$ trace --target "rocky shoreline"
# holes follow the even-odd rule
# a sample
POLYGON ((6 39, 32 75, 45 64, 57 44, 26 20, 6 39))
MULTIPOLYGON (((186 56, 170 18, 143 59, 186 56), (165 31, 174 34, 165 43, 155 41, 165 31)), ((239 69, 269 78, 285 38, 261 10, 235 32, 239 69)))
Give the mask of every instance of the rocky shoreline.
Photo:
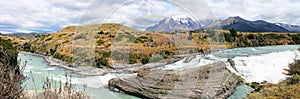
POLYGON ((49 63, 49 65, 54 66, 60 67, 65 69, 68 70, 72 71, 77 74, 81 75, 92 76, 100 75, 104 75, 105 72, 110 72, 106 70, 105 71, 101 69, 95 67, 89 66, 74 66, 72 65, 55 58, 51 57, 52 56, 47 56, 39 54, 26 52, 19 52, 22 53, 30 55, 34 55, 37 56, 42 57, 46 60, 45 61, 49 63))
POLYGON ((165 62, 161 62, 145 64, 116 64, 111 67, 113 68, 98 68, 91 66, 75 66, 73 65, 52 57, 51 56, 47 56, 40 54, 25 52, 19 52, 21 53, 38 56, 42 57, 52 66, 57 66, 73 72, 80 75, 91 76, 95 76, 104 75, 110 73, 135 73, 139 71, 140 70, 157 68, 168 64, 173 63, 182 59, 184 58, 182 57, 178 57, 168 60, 170 61, 165 62))

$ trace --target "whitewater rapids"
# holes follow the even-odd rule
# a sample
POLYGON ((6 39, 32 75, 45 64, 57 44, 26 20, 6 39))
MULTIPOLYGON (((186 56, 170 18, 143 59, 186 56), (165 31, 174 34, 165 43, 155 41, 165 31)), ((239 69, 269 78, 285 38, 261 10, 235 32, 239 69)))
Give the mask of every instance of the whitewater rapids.
POLYGON ((186 63, 184 61, 186 58, 173 64, 170 64, 163 67, 160 69, 169 70, 182 70, 190 68, 193 68, 210 64, 216 62, 225 62, 228 69, 232 72, 244 78, 246 82, 261 82, 266 81, 272 83, 277 83, 289 77, 283 73, 287 72, 283 69, 288 69, 288 64, 293 63, 295 59, 300 59, 300 52, 297 50, 300 46, 298 45, 284 45, 282 46, 271 46, 265 47, 243 48, 229 49, 222 51, 213 53, 206 55, 198 55, 193 59, 190 62, 186 63), (232 59, 234 62, 234 66, 231 66, 227 59, 232 59))

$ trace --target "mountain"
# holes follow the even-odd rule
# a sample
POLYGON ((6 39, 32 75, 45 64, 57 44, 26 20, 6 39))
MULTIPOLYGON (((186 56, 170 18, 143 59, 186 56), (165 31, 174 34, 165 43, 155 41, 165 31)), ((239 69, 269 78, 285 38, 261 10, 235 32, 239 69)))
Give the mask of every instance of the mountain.
POLYGON ((226 19, 214 22, 205 26, 205 29, 209 29, 221 27, 223 30, 227 30, 233 28, 234 28, 238 31, 245 32, 288 32, 290 31, 282 27, 275 24, 271 23, 261 20, 254 21, 250 21, 243 19, 240 17, 230 17, 226 19))
POLYGON ((194 30, 198 30, 202 29, 201 25, 190 18, 189 17, 181 16, 170 16, 172 17, 168 17, 164 19, 157 24, 153 26, 147 28, 146 31, 161 31, 170 32, 179 31, 194 30))
POLYGON ((291 32, 300 32, 300 26, 295 25, 291 25, 282 23, 275 23, 275 24, 284 28, 290 31, 291 32))
POLYGON ((0 36, 7 36, 12 37, 25 38, 32 39, 39 35, 42 35, 46 33, 20 33, 6 34, 1 34, 0 32, 0 36))

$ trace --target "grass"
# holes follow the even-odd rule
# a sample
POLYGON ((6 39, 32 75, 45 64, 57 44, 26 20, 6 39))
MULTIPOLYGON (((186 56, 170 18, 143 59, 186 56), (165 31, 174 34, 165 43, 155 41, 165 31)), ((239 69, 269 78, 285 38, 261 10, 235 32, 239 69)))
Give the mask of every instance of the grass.
MULTIPOLYGON (((84 93, 86 86, 85 84, 84 87, 83 91, 74 91, 75 86, 70 82, 72 82, 69 76, 66 74, 65 76, 66 80, 65 84, 64 82, 63 84, 61 80, 60 80, 57 86, 57 84, 53 79, 48 76, 45 79, 43 85, 43 90, 41 91, 32 91, 26 92, 23 98, 26 99, 89 99, 89 96, 86 96, 84 93)), ((34 83, 34 80, 33 81, 34 83)))
MULTIPOLYGON (((23 77, 19 71, 20 71, 18 67, 16 66, 12 67, 12 66, 8 64, 3 61, 1 61, 0 66, 0 98, 3 99, 14 99, 19 98, 23 96, 23 88, 21 86, 23 78, 23 77)), ((6 56, 0 56, 3 58, 8 57, 6 56)))

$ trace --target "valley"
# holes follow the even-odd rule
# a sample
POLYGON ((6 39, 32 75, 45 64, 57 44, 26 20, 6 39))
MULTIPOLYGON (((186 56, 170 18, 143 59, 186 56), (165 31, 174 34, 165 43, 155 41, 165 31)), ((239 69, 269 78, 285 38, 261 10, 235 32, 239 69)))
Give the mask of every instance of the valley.
MULTIPOLYGON (((88 87, 88 95, 95 96, 92 91, 98 90, 104 93, 114 91, 143 98, 162 98, 167 97, 171 98, 178 97, 186 98, 209 97, 217 97, 221 98, 234 97, 244 97, 252 91, 252 89, 239 96, 234 94, 242 92, 234 89, 247 85, 252 87, 256 90, 253 83, 258 83, 267 82, 273 84, 279 83, 288 77, 282 73, 293 60, 298 58, 299 54, 298 49, 300 35, 296 33, 285 31, 255 31, 241 31, 239 27, 226 30, 212 29, 205 30, 201 27, 196 27, 202 29, 169 31, 166 27, 167 31, 145 31, 135 30, 125 25, 110 23, 80 26, 69 26, 62 29, 55 33, 34 35, 34 37, 18 34, 17 36, 11 35, 0 36, 1 39, 9 40, 21 52, 21 58, 30 55, 42 57, 44 61, 50 63, 44 68, 51 68, 51 66, 59 66, 52 70, 48 70, 54 73, 59 70, 66 70, 76 76, 73 83, 80 86, 86 84, 88 87), (196 89, 192 91, 186 87, 192 87, 196 89), (280 58, 285 56, 285 61, 280 58), (262 74, 267 71, 270 74, 262 74), (273 57, 272 61, 267 59, 273 57), (179 94, 169 94, 174 92, 179 94), (91 79, 99 79, 95 81, 91 79), (266 68, 273 68, 268 70, 266 68), (277 78, 272 77, 276 75, 277 78)), ((30 68, 24 69, 28 74, 34 64, 31 64, 30 68)), ((29 84, 27 88, 33 90, 34 85, 29 84)), ((122 99, 125 97, 134 97, 121 94, 122 99)), ((64 79, 60 78, 55 80, 56 82, 64 79)), ((42 80, 42 75, 36 79, 42 80)), ((42 71, 35 71, 36 75, 42 71)), ((32 61, 29 58, 25 61, 32 61)), ((61 76, 60 72, 57 76, 61 76)), ((119 93, 112 93, 114 95, 119 93)), ((109 95, 106 97, 113 97, 109 95)))

